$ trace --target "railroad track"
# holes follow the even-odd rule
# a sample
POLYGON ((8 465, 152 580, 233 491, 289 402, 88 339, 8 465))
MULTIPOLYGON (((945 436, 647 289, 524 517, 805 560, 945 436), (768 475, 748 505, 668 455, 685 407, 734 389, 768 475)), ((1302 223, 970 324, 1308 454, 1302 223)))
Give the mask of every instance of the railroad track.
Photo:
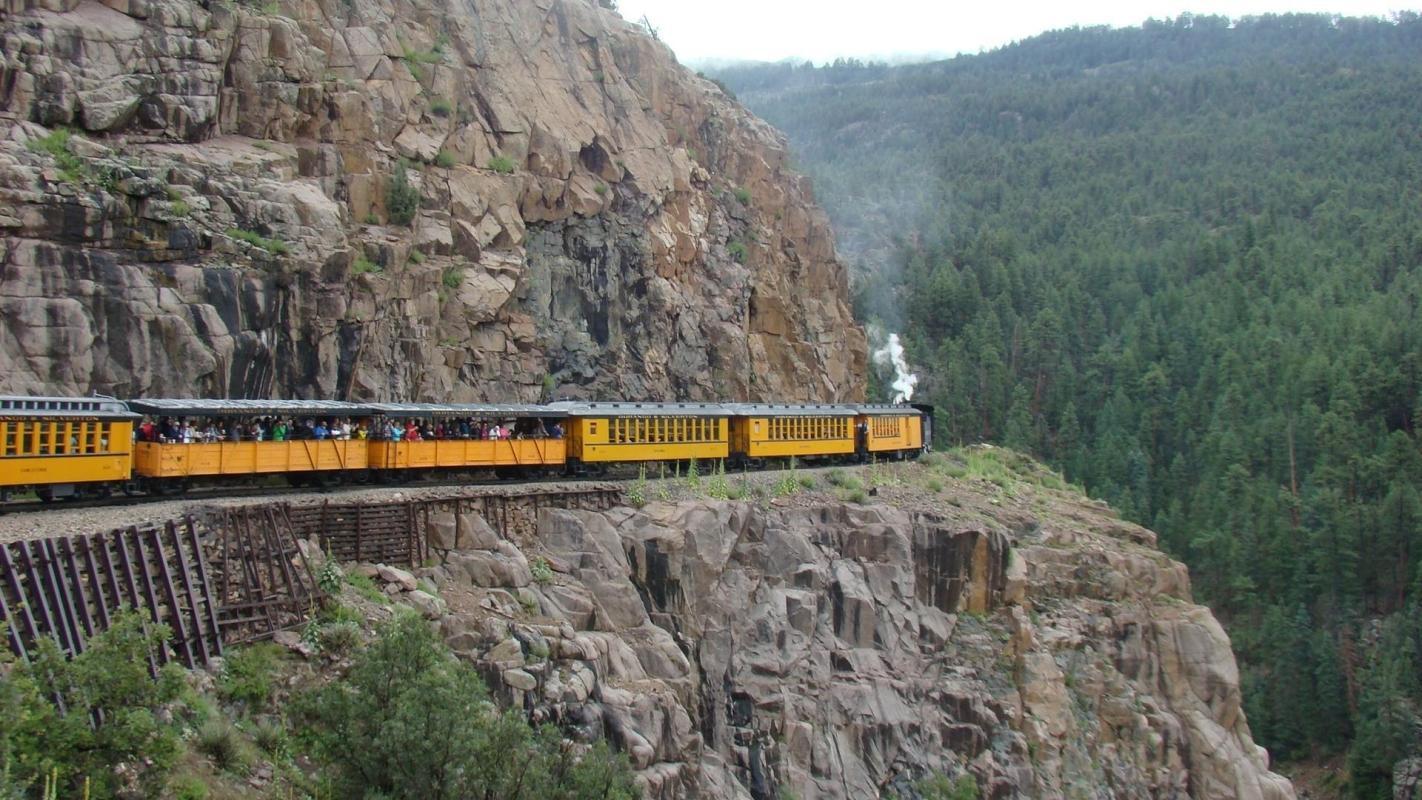
POLYGON ((39 500, 12 501, 0 505, 0 514, 46 513, 44 512, 128 507, 167 502, 185 502, 200 503, 206 500, 222 500, 275 497, 312 494, 331 495, 352 491, 398 490, 417 490, 462 487, 480 487, 501 486, 513 488, 526 485, 561 484, 597 484, 620 480, 625 476, 569 476, 560 474, 551 476, 471 479, 467 477, 411 480, 396 482, 348 482, 327 486, 222 486, 196 489, 181 493, 159 494, 118 494, 105 497, 77 498, 61 498, 46 502, 39 500))

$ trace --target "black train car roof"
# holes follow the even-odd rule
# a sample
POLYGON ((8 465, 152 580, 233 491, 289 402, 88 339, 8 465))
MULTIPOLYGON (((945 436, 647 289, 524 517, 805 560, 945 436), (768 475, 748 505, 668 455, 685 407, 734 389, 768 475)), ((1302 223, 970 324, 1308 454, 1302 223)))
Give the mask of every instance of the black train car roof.
POLYGON ((562 415, 572 417, 595 417, 704 416, 718 417, 731 416, 727 406, 719 404, 693 403, 591 402, 564 402, 552 403, 548 408, 556 410, 562 415))
POLYGON ((853 405, 837 404, 765 404, 737 403, 724 406, 732 416, 743 417, 793 417, 797 416, 812 417, 840 416, 849 417, 857 415, 858 407, 853 405))
POLYGON ((123 402, 112 398, 91 397, 87 398, 4 396, 0 396, 0 418, 47 418, 92 419, 128 419, 137 417, 123 402))
POLYGON ((496 404, 492 403, 474 404, 385 403, 376 403, 369 406, 376 414, 393 418, 424 418, 469 417, 485 419, 532 418, 539 417, 565 417, 565 413, 547 406, 528 404, 496 404))
POLYGON ((922 412, 918 408, 908 405, 884 404, 867 404, 857 406, 858 413, 870 416, 921 416, 922 412))
POLYGON ((337 401, 300 400, 225 399, 166 399, 129 400, 129 407, 135 411, 151 415, 224 417, 253 416, 293 416, 298 417, 327 415, 357 417, 371 415, 371 405, 349 403, 337 401))

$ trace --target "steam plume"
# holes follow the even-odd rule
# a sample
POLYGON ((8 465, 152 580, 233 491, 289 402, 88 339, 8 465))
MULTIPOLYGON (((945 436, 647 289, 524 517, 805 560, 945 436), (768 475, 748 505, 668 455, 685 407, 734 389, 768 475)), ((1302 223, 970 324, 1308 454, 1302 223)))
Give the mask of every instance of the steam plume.
POLYGON ((904 403, 911 400, 918 380, 916 374, 910 372, 904 354, 904 349, 897 333, 889 333, 886 346, 874 352, 873 357, 876 364, 892 364, 896 377, 890 387, 895 391, 893 403, 904 403))

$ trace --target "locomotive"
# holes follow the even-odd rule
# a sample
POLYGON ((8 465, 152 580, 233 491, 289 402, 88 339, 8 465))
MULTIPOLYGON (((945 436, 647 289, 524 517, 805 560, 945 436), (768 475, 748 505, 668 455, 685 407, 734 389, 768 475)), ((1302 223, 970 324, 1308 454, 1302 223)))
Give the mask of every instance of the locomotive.
POLYGON ((34 492, 43 502, 63 497, 99 497, 117 493, 176 494, 198 485, 218 485, 280 478, 293 485, 330 486, 348 482, 400 481, 432 475, 454 476, 491 470, 503 478, 554 473, 581 474, 621 465, 655 462, 721 461, 734 469, 791 461, 840 463, 913 458, 931 447, 933 409, 923 405, 583 402, 507 404, 355 403, 311 400, 117 399, 0 396, 0 501, 20 492, 34 492), (359 435, 209 437, 137 435, 143 420, 165 423, 200 421, 229 431, 271 420, 312 422, 325 431, 333 420, 356 421, 359 435), (400 436, 400 430, 438 434, 400 436))

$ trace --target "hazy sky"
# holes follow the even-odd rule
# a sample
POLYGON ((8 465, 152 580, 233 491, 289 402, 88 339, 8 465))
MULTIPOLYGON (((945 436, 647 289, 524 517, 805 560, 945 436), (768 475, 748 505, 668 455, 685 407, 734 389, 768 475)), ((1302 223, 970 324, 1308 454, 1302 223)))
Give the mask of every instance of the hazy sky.
POLYGON ((1000 5, 994 2, 949 0, 752 0, 618 0, 622 16, 635 22, 646 16, 684 64, 710 59, 775 60, 791 57, 825 61, 839 56, 944 55, 988 49, 1053 29, 1076 25, 1136 25, 1148 18, 1173 17, 1186 10, 1199 14, 1214 13, 1233 17, 1272 12, 1325 12, 1349 15, 1386 15, 1394 11, 1418 7, 1416 0, 1202 0, 1185 5, 1186 0, 1082 0, 1078 2, 1028 0, 1000 5))

